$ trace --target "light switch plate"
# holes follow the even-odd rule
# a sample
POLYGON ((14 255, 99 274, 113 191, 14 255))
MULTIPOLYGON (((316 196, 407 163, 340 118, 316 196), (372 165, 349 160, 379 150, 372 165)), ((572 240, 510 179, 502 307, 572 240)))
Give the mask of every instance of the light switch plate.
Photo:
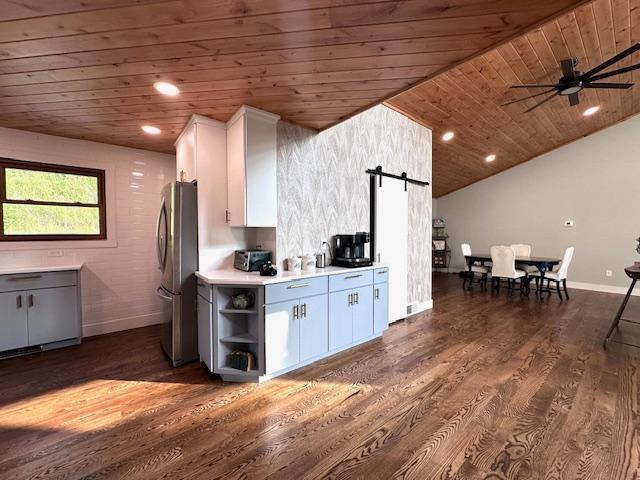
POLYGON ((572 220, 565 220, 564 222, 564 226, 567 227, 573 227, 574 225, 574 221, 572 220))

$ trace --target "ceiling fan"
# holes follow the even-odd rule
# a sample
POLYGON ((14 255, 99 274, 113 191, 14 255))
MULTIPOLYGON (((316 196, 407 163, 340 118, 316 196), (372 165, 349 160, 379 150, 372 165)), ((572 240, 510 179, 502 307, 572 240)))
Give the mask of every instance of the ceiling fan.
POLYGON ((584 73, 576 70, 578 59, 565 59, 560 62, 562 76, 556 84, 528 84, 514 85, 509 88, 548 88, 543 92, 505 103, 504 106, 550 93, 550 95, 526 111, 529 112, 549 101, 557 95, 567 96, 571 107, 579 104, 579 93, 583 88, 602 89, 627 89, 633 86, 633 83, 603 83, 599 81, 616 75, 640 69, 640 64, 633 65, 602 73, 599 73, 626 57, 640 50, 640 43, 637 43, 599 65, 584 73))

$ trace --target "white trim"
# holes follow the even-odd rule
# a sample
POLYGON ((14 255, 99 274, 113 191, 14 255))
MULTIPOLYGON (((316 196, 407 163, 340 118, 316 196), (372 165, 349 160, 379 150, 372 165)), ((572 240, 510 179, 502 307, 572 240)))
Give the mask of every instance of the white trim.
POLYGON ((98 335, 120 331, 143 327, 146 326, 155 325, 163 323, 164 312, 159 312, 150 314, 118 319, 112 321, 100 323, 86 324, 82 325, 83 338, 98 335))
MULTIPOLYGON (((567 287, 582 290, 586 290, 598 292, 607 293, 621 294, 623 295, 627 293, 628 287, 613 286, 609 285, 587 283, 583 282, 577 282, 567 281, 567 287)), ((632 296, 640 296, 640 288, 635 288, 632 292, 632 296)))
POLYGON ((233 115, 227 122, 227 128, 233 124, 239 119, 245 115, 249 115, 263 119, 275 123, 280 119, 280 116, 269 112, 246 105, 242 105, 233 115))

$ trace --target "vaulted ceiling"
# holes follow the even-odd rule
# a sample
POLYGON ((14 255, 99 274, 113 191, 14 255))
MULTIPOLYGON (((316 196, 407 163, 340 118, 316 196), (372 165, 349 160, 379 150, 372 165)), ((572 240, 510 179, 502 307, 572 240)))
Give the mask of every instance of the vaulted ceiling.
MULTIPOLYGON (((580 94, 581 104, 570 108, 566 97, 557 97, 530 113, 524 112, 539 101, 541 97, 506 106, 500 105, 511 100, 539 93, 539 89, 509 89, 510 85, 522 83, 553 83, 561 77, 559 60, 576 57, 579 61, 578 69, 584 72, 640 40, 640 0, 595 0, 549 22, 479 57, 466 62, 388 101, 387 105, 432 128, 434 132, 433 171, 433 192, 436 197, 449 193, 620 121, 640 111, 640 70, 605 80, 616 82, 635 82, 636 86, 628 90, 583 90, 580 94), (601 106, 594 116, 585 117, 581 114, 589 106, 601 106), (445 143, 441 137, 445 131, 454 131, 454 140, 445 143), (487 164, 485 156, 495 154, 497 159, 487 164)), ((640 63, 640 54, 635 54, 608 70, 640 63)))
MULTIPOLYGON (((185 0, 0 0, 0 126, 15 128, 167 152, 173 152, 173 142, 191 114, 198 113, 225 121, 242 103, 280 114, 284 119, 316 129, 325 128, 519 34, 585 1, 567 0, 185 0), (159 96, 151 86, 158 80, 173 82, 183 91, 177 98, 159 96), (141 124, 152 124, 163 130, 159 136, 149 137, 140 131, 141 124)), ((470 124, 465 115, 474 113, 474 102, 490 103, 503 94, 504 84, 512 78, 486 80, 493 88, 485 94, 478 83, 469 91, 455 79, 470 68, 475 76, 498 75, 500 69, 510 70, 508 53, 494 52, 392 102, 421 118, 436 112, 436 129, 450 125, 468 129, 471 152, 480 151, 479 138, 495 135, 477 127, 503 125, 502 118, 517 113, 516 106, 508 113, 492 112, 470 124), (492 63, 495 57, 501 62, 488 73, 481 68, 482 61, 492 63), (445 98, 427 100, 434 91, 445 98), (463 111, 458 114, 446 111, 451 106, 463 111)), ((508 150, 513 141, 500 135, 499 152, 505 161, 514 162, 538 150, 525 146, 508 150)), ((562 135, 547 119, 531 136, 535 145, 545 142, 537 137, 549 128, 558 140, 562 135)), ((463 143, 459 143, 444 163, 465 163, 463 143)), ((534 66, 526 63, 508 75, 541 76, 534 66)), ((548 72, 552 57, 564 55, 563 46, 554 46, 544 59, 548 72)), ((437 172, 444 170, 438 162, 437 172)))

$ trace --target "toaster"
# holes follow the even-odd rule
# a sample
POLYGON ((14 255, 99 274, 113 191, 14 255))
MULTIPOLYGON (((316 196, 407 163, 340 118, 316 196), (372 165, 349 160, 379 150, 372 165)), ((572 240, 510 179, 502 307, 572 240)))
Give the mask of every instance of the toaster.
POLYGON ((266 263, 271 262, 272 258, 272 254, 270 251, 260 250, 236 250, 234 258, 234 267, 239 270, 250 272, 259 271, 261 266, 266 263))

